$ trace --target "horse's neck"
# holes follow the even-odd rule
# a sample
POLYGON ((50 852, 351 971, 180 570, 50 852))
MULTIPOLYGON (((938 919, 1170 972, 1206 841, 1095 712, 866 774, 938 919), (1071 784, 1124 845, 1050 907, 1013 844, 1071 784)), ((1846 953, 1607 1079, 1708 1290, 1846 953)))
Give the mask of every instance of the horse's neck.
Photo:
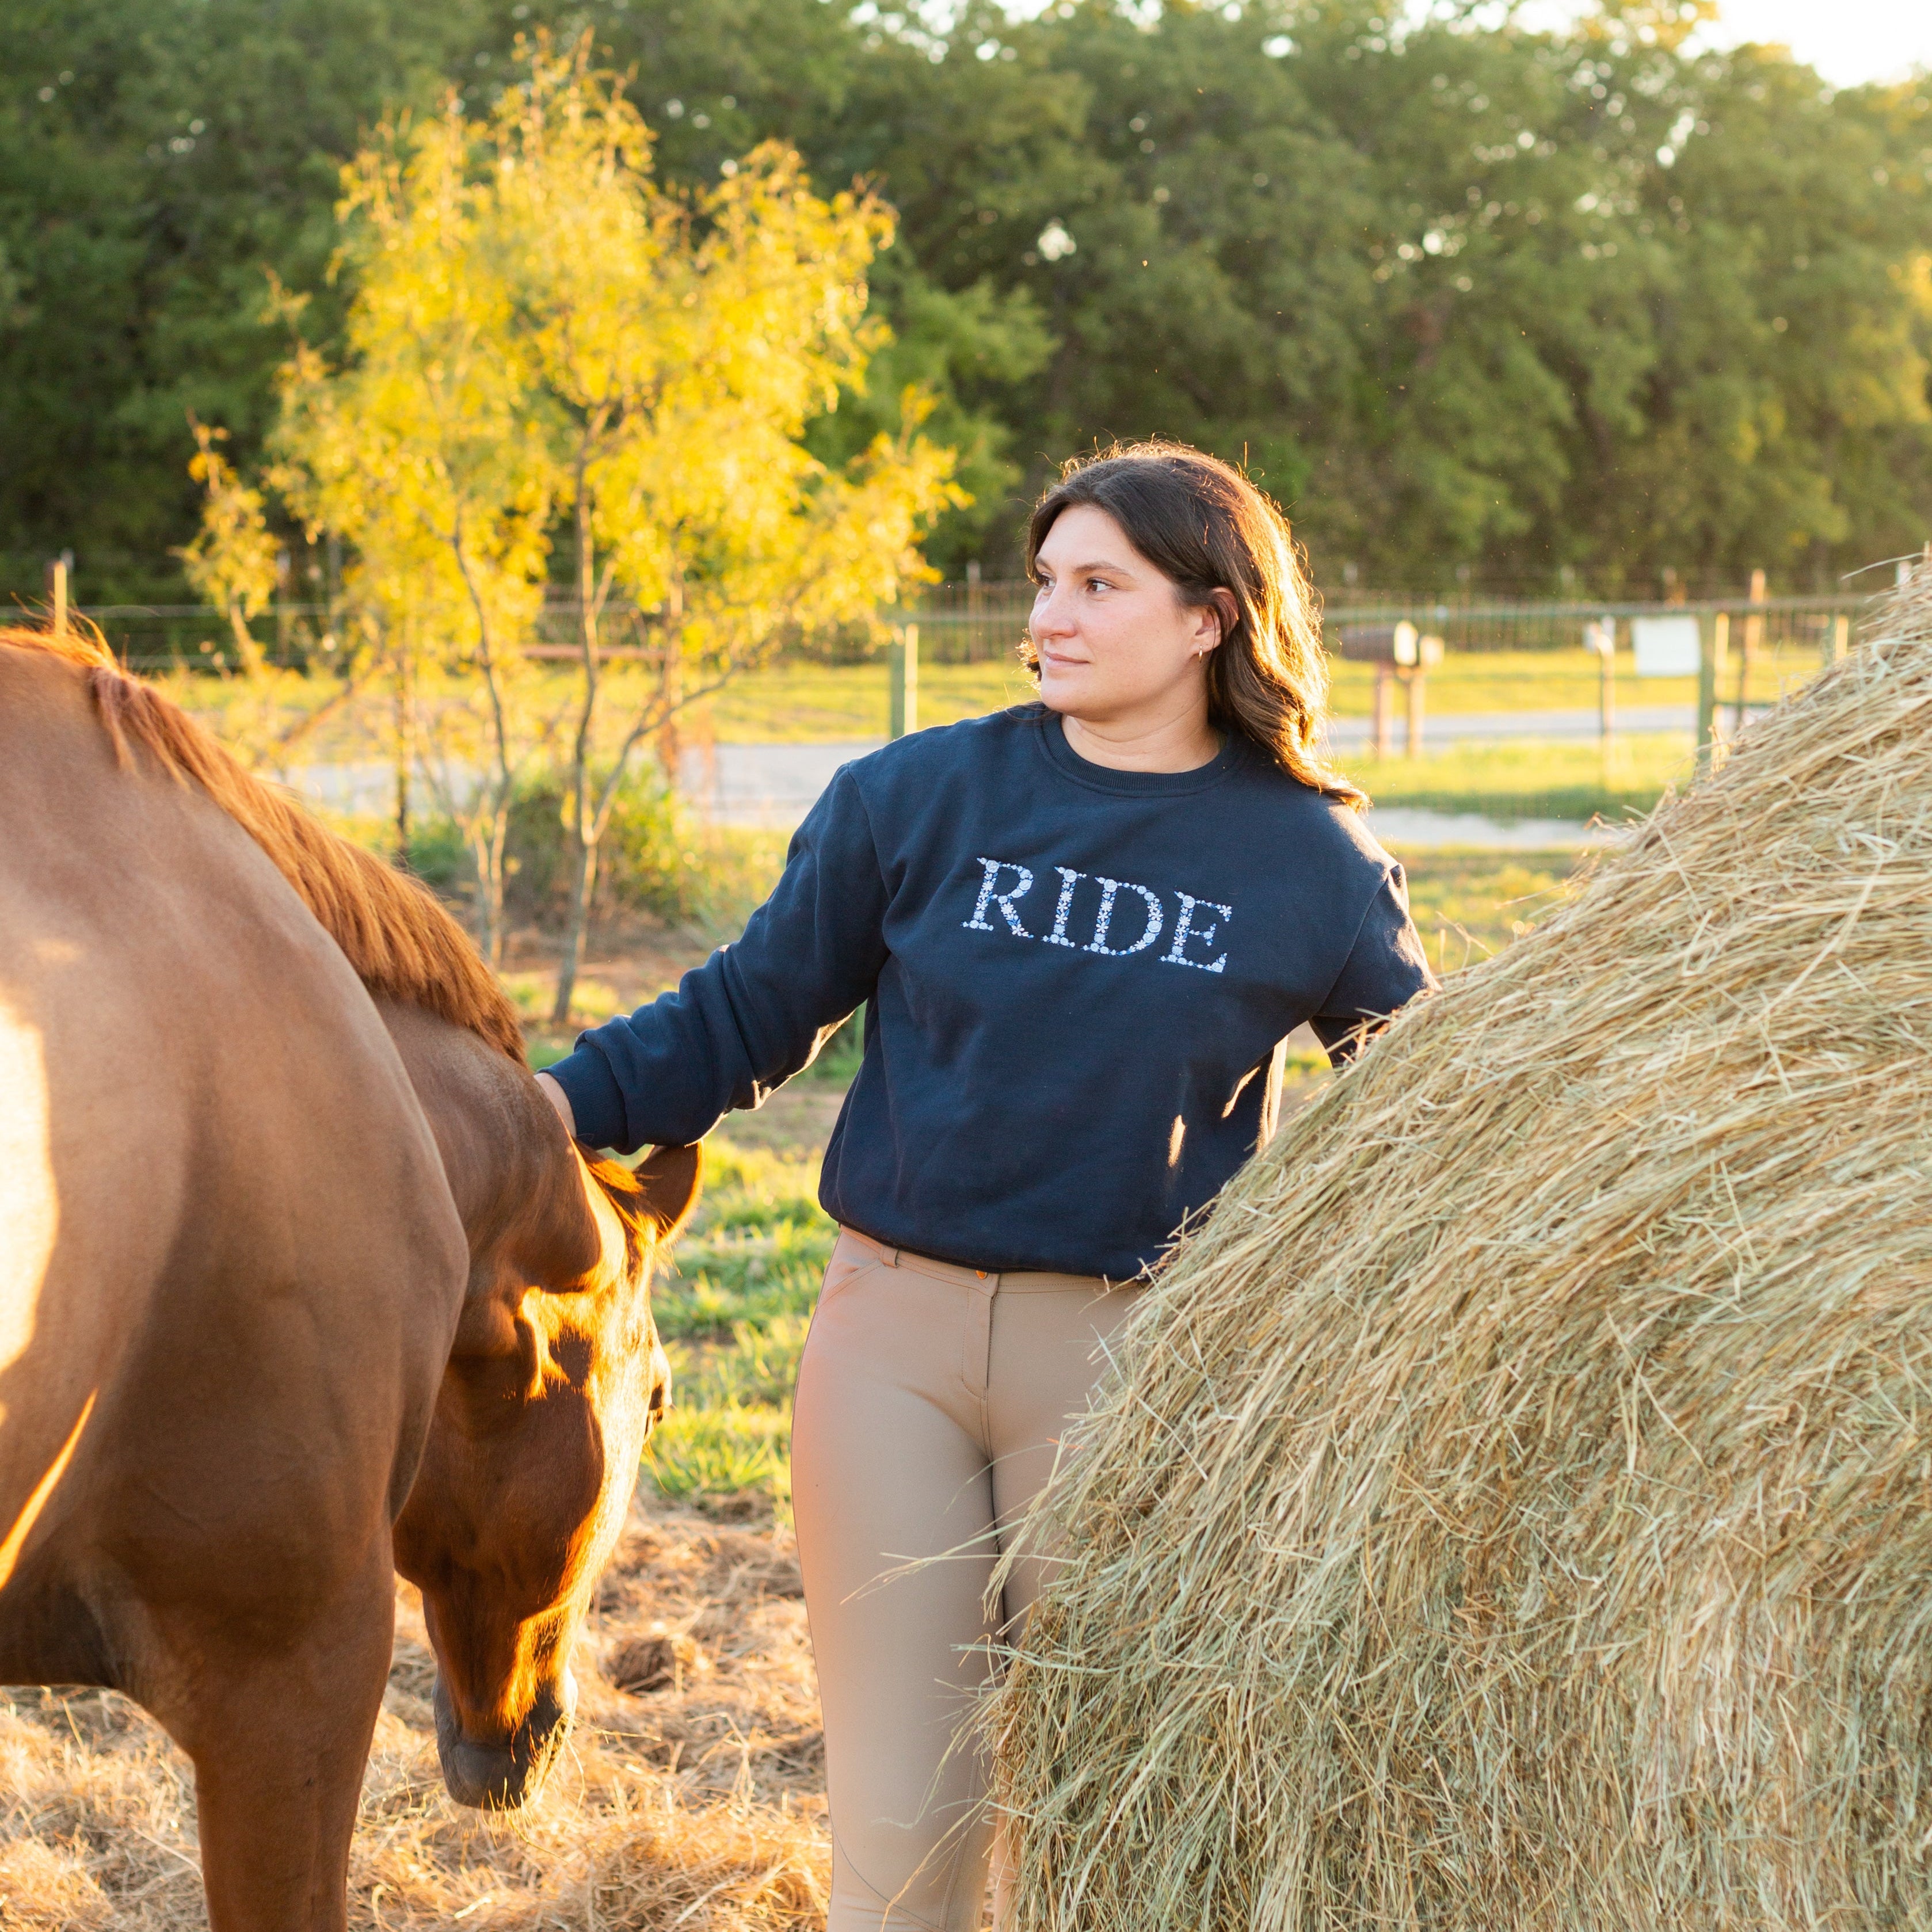
POLYGON ((584 1169, 560 1123, 529 1073, 476 1035, 414 1006, 379 1000, 379 1007, 432 1128, 476 1267, 513 1243, 532 1269, 538 1259, 568 1270, 580 1246, 588 1266, 600 1240, 594 1216, 585 1200, 584 1169))

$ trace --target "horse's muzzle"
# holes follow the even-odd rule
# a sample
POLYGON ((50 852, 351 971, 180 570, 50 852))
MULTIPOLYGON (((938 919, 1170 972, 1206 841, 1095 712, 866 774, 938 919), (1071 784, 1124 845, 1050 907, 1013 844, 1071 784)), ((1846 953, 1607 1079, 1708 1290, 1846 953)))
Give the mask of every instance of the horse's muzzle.
POLYGON ((480 1742, 466 1738, 439 1672, 434 1700, 440 1761, 447 1790, 456 1803, 487 1810, 518 1808, 536 1797, 555 1756, 568 1733, 576 1700, 575 1683, 566 1671, 554 1687, 547 1686, 539 1692, 529 1715, 505 1744, 480 1742))

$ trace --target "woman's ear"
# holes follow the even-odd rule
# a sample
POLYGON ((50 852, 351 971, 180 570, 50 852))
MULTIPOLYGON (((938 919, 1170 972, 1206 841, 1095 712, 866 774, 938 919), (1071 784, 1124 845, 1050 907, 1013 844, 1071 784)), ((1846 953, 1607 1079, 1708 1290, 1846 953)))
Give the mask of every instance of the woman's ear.
POLYGON ((1197 608, 1200 623, 1196 640, 1196 654, 1204 657, 1226 640, 1238 624, 1240 616, 1238 604, 1232 592, 1223 586, 1211 590, 1208 603, 1197 608))

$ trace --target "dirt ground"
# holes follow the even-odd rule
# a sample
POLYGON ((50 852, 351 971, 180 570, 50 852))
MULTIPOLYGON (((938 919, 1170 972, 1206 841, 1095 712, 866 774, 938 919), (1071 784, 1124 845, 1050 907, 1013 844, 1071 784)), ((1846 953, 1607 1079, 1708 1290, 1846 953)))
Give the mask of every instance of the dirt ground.
MULTIPOLYGON (((351 1869, 350 1924, 359 1932, 397 1932, 459 1924, 476 1932, 733 1932, 822 1926, 830 1863, 823 1794, 823 1748, 796 1565, 789 1535, 766 1524, 724 1526, 640 1498, 572 1659, 580 1701, 571 1743, 540 1799, 524 1813, 494 1819, 452 1804, 437 1772, 430 1700, 434 1672, 414 1591, 399 1585, 394 1658, 365 1784, 351 1869)), ((20 1690, 0 1694, 0 1926, 92 1932, 184 1932, 204 1925, 187 1762, 142 1712, 111 1692, 20 1690)))

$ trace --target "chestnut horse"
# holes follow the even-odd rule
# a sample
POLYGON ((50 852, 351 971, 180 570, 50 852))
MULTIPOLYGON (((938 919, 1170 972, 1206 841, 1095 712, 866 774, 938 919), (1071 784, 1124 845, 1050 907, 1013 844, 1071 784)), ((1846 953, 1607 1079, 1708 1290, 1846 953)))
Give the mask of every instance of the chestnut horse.
POLYGON ((392 1565, 419 1585, 438 1660, 437 1736, 449 1791, 468 1804, 515 1805, 532 1791, 568 1719, 571 1642, 620 1521, 667 1375, 648 1308, 652 1259, 695 1197, 697 1150, 660 1150, 633 1175, 572 1145, 524 1065, 516 1016, 455 925, 424 891, 325 831, 88 641, 0 632, 0 1682, 112 1686, 152 1712, 194 1762, 204 1876, 214 1932, 342 1928, 349 1840, 392 1642, 392 1565))

